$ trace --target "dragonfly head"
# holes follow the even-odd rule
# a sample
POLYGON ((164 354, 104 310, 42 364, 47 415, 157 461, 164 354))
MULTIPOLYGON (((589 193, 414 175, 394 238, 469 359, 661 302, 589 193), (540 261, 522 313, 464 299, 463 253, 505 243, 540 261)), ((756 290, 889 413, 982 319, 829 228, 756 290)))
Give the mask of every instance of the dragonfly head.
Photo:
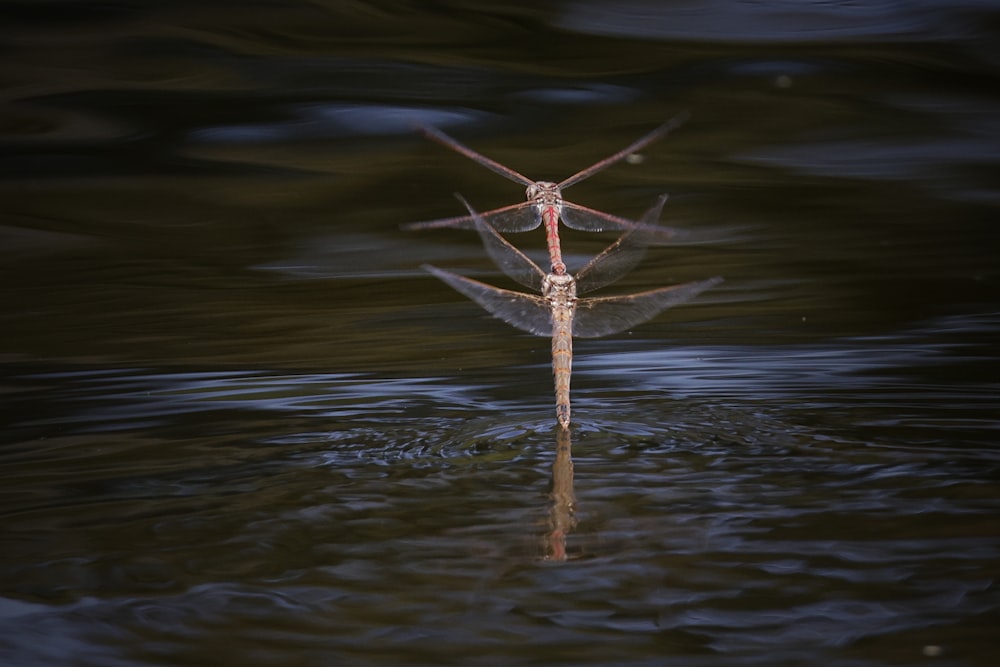
POLYGON ((561 191, 556 183, 541 181, 530 184, 526 189, 526 199, 537 203, 553 205, 558 203, 561 199, 561 191))
POLYGON ((576 296, 576 282, 572 275, 566 274, 560 274, 550 273, 544 277, 542 283, 541 290, 544 297, 551 300, 558 299, 569 301, 575 300, 576 296))

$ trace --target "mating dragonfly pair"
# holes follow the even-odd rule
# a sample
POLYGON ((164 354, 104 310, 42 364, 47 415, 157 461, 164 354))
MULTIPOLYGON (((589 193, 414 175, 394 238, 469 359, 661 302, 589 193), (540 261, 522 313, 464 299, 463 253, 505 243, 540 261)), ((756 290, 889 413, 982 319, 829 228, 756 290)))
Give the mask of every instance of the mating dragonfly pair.
POLYGON ((561 190, 575 184, 620 161, 670 132, 685 119, 679 115, 616 153, 558 183, 535 181, 486 157, 436 129, 425 127, 421 131, 429 138, 526 187, 526 201, 479 214, 459 195, 469 215, 403 225, 404 230, 451 227, 474 228, 479 234, 489 256, 508 277, 540 294, 530 294, 498 288, 430 265, 422 267, 499 318, 520 329, 539 336, 551 336, 557 420, 562 429, 570 426, 570 385, 573 337, 600 337, 615 334, 643 322, 721 282, 720 277, 620 296, 580 298, 576 296, 617 281, 640 261, 651 242, 671 232, 657 225, 666 197, 662 197, 637 223, 562 199, 561 190), (558 222, 572 229, 596 232, 613 230, 625 233, 574 275, 569 274, 562 258, 558 222), (544 225, 551 267, 547 273, 499 234, 528 231, 544 225))

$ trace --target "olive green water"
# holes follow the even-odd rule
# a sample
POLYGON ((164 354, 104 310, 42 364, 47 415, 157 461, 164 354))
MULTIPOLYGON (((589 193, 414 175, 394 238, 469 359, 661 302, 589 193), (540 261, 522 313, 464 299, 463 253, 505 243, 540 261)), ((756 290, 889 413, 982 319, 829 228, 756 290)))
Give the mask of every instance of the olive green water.
MULTIPOLYGON (((0 448, 0 665, 39 665, 993 665, 1000 612, 1000 434, 998 234, 1000 135, 995 9, 984 3, 600 3, 595 1, 514 7, 506 3, 437 4, 432 11, 395 3, 5 3, 0 9, 4 48, 0 129, 0 374, 3 403, 0 448), (572 462, 558 457, 548 342, 509 328, 417 268, 426 262, 506 286, 471 231, 403 232, 400 223, 461 214, 455 190, 483 209, 516 202, 523 189, 414 134, 412 121, 435 124, 532 178, 558 180, 620 148, 683 108, 693 119, 662 142, 565 193, 582 204, 633 218, 669 191, 665 221, 683 232, 607 293, 622 293, 721 275, 726 283, 630 332, 574 346, 572 462)), ((576 267, 614 238, 567 231, 563 246, 576 267)), ((545 242, 538 231, 509 237, 537 257, 545 242)))

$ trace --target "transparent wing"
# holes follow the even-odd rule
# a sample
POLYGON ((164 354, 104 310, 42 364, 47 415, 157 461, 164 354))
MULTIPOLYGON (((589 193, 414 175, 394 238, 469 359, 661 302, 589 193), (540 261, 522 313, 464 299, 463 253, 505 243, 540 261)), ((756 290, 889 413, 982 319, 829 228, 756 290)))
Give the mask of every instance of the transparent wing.
POLYGON ((456 196, 469 211, 486 250, 494 262, 504 273, 517 282, 536 291, 540 292, 545 273, 530 259, 505 239, 491 226, 484 221, 461 195, 456 196))
POLYGON ((551 309, 543 297, 497 288, 430 265, 423 265, 422 267, 459 292, 473 300, 493 315, 517 328, 539 336, 551 336, 552 330, 551 309))
POLYGON ((532 180, 510 168, 485 156, 470 148, 436 128, 429 126, 417 124, 417 129, 428 138, 437 142, 463 155, 502 176, 526 186, 533 184, 532 180))
MULTIPOLYGON (((628 231, 615 242, 591 260, 575 274, 578 293, 586 293, 617 281, 636 265, 644 257, 652 239, 651 232, 646 231, 644 227, 636 227, 628 231)), ((643 225, 658 220, 668 195, 661 195, 656 202, 640 220, 643 225)))
POLYGON ((597 173, 622 160, 653 142, 661 138, 685 122, 689 116, 688 111, 682 111, 663 124, 621 150, 578 172, 558 184, 561 189, 569 187, 597 173))
MULTIPOLYGON (((536 207, 530 202, 522 202, 481 213, 480 216, 490 225, 503 232, 513 233, 533 230, 541 224, 541 218, 536 207)), ((466 215, 426 221, 402 224, 400 229, 409 230, 417 230, 443 228, 454 228, 475 229, 475 224, 471 215, 466 215)))
POLYGON ((532 202, 523 202, 516 205, 496 209, 480 215, 488 224, 498 231, 508 233, 516 233, 530 231, 540 227, 542 220, 539 208, 532 202))
POLYGON ((651 223, 657 218, 654 218, 649 222, 642 222, 631 220, 586 207, 564 199, 561 218, 564 225, 572 229, 589 232, 614 231, 624 231, 634 229, 640 229, 650 234, 651 239, 662 242, 680 235, 680 230, 651 223))
POLYGON ((587 232, 618 231, 626 230, 636 226, 636 222, 583 206, 563 199, 563 206, 561 216, 562 222, 569 228, 587 232))
POLYGON ((578 299, 573 326, 573 335, 577 337, 592 338, 605 336, 620 332, 650 319, 667 308, 683 303, 705 290, 721 282, 723 278, 715 277, 710 279, 642 292, 638 294, 619 296, 578 299))

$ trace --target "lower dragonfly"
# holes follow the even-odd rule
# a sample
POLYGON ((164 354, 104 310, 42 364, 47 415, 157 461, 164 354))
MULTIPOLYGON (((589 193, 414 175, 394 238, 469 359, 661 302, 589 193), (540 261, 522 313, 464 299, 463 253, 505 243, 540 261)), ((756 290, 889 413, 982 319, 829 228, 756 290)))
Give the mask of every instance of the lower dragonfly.
MULTIPOLYGON (((573 337, 601 337, 620 332, 648 320, 669 307, 680 304, 722 281, 720 277, 620 296, 578 298, 577 293, 585 293, 611 283, 620 278, 645 255, 648 239, 643 226, 630 230, 589 262, 573 276, 568 273, 543 272, 540 267, 505 239, 463 200, 490 256, 502 271, 514 280, 540 294, 530 294, 498 288, 430 265, 422 267, 451 287, 473 300, 496 317, 520 329, 539 336, 551 336, 557 420, 561 427, 568 428, 570 421, 570 387, 573 337)), ((662 197, 641 220, 657 219, 666 197, 662 197)))
MULTIPOLYGON (((637 227, 636 222, 583 206, 562 198, 562 190, 587 178, 626 158, 653 142, 663 137, 686 120, 687 115, 684 111, 618 152, 595 163, 558 183, 534 180, 473 150, 438 129, 427 126, 418 126, 422 133, 429 138, 473 160, 500 175, 526 187, 526 201, 484 212, 479 216, 498 231, 507 233, 530 231, 544 223, 552 273, 562 276, 567 270, 562 259, 558 226, 560 220, 568 227, 577 230, 595 232, 610 230, 623 231, 637 227)), ((474 227, 474 216, 467 215, 422 222, 404 224, 401 228, 413 230, 448 227, 474 227)), ((664 227, 656 227, 656 232, 662 236, 673 236, 677 231, 664 227)))

